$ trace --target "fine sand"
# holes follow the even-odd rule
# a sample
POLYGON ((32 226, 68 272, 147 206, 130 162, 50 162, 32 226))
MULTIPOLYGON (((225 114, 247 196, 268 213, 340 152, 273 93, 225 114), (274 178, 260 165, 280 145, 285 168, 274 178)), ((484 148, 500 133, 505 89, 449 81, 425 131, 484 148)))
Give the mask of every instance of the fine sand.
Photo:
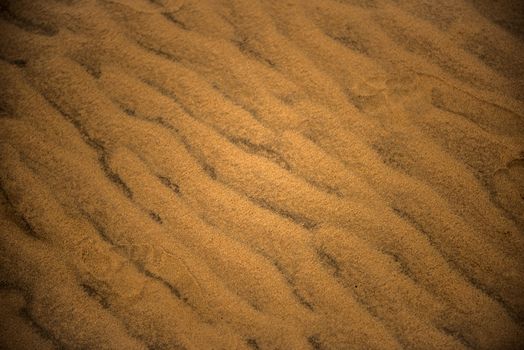
POLYGON ((524 6, 521 1, 454 0, 0 0, 0 349, 403 349, 523 349, 524 345, 524 6))

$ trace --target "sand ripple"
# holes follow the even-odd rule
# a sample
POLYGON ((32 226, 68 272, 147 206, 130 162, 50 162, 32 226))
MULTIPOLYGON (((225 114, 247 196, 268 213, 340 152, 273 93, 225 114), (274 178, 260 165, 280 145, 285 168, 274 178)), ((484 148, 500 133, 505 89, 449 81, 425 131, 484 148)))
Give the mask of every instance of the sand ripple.
POLYGON ((13 0, 0 3, 0 232, 0 347, 12 349, 78 348, 83 349, 514 349, 524 346, 524 42, 516 13, 522 6, 479 1, 353 0, 235 0, 231 1, 123 0, 13 0))

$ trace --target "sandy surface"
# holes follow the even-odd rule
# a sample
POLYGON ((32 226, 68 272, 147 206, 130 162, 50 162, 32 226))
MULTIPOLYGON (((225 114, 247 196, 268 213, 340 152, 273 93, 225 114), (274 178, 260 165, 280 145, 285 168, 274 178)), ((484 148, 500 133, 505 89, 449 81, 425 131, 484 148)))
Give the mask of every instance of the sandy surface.
POLYGON ((524 7, 519 1, 399 0, 260 0, 154 0, 14 0, 0 2, 0 348, 12 349, 442 349, 515 349, 524 347, 524 7))

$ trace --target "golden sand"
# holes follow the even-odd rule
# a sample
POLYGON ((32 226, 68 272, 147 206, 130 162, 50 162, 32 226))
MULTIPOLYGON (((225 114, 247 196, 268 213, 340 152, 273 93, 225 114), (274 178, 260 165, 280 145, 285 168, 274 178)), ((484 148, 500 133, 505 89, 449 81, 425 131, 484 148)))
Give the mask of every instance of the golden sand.
POLYGON ((524 347, 524 9, 520 1, 318 0, 13 0, 0 3, 0 348, 5 349, 459 349, 516 349, 524 347))

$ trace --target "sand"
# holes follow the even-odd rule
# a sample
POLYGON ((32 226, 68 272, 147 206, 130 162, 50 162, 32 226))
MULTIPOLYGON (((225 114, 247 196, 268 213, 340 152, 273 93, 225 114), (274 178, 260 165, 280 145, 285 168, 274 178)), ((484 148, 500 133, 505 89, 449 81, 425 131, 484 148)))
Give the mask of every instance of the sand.
POLYGON ((518 349, 524 346, 524 5, 518 1, 296 0, 13 0, 0 3, 0 349, 18 349, 518 349))

